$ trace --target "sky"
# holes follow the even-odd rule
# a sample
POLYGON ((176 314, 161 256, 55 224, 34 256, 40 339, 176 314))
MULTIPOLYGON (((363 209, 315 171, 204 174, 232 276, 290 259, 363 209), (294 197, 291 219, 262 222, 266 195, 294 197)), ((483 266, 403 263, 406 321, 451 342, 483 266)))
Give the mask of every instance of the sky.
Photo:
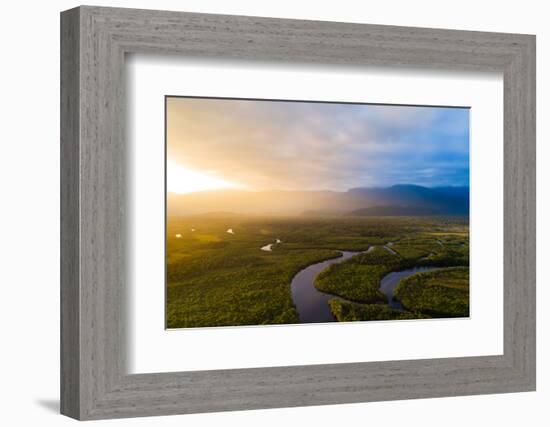
POLYGON ((169 192, 186 193, 205 190, 233 189, 262 190, 324 190, 343 191, 359 187, 386 187, 398 184, 415 184, 429 187, 469 185, 469 108, 454 108, 332 103, 215 99, 169 97, 167 103, 167 184, 169 192))

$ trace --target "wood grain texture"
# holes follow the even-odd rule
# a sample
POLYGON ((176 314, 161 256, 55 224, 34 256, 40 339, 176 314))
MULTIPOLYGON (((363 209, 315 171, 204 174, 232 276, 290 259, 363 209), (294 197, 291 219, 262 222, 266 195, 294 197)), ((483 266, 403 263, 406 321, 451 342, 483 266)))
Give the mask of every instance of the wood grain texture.
POLYGON ((62 370, 61 387, 62 413, 78 419, 93 419, 328 404, 535 390, 535 36, 462 31, 155 11, 89 7, 85 6, 62 13, 62 149, 62 370), (504 355, 497 356, 381 362, 130 375, 125 372, 125 296, 128 274, 126 261, 127 149, 124 136, 125 108, 124 56, 128 53, 174 54, 193 57, 292 62, 296 65, 311 63, 349 67, 384 65, 455 70, 477 70, 500 71, 504 76, 504 154, 505 160, 504 239, 504 355))
POLYGON ((80 386, 79 375, 80 371, 79 320, 80 316, 79 259, 79 125, 79 98, 80 94, 79 69, 79 10, 73 10, 65 13, 61 22, 61 107, 60 116, 62 125, 60 131, 61 140, 60 155, 60 164, 62 165, 60 218, 61 238, 60 246, 61 250, 61 335, 60 339, 61 353, 60 385, 61 389, 61 412, 73 417, 78 417, 80 413, 80 386))

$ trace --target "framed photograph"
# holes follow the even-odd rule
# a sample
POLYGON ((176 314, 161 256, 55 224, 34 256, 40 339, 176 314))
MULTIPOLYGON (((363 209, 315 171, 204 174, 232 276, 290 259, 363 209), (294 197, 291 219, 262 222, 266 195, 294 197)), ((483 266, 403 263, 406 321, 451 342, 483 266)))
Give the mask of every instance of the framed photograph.
POLYGON ((535 36, 527 35, 368 25, 84 6, 61 13, 61 248, 61 412, 82 420, 526 391, 535 390, 535 36))
POLYGON ((166 328, 205 327, 469 317, 469 108, 243 99, 205 98, 166 96, 166 279, 166 328))

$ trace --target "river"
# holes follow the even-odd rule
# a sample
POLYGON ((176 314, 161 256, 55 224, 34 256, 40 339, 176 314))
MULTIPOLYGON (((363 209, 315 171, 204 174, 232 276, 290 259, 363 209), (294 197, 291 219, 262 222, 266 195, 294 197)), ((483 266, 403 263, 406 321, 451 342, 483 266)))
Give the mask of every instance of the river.
MULTIPOLYGON (((336 320, 331 311, 328 302, 331 298, 339 298, 332 295, 319 291, 314 285, 315 279, 319 273, 330 265, 342 262, 362 252, 341 251, 341 256, 313 264, 303 269, 295 275, 291 283, 291 292, 293 301, 299 316, 300 323, 316 323, 335 322, 336 320)), ((402 310, 403 308, 399 302, 393 299, 393 293, 400 280, 417 273, 437 269, 437 267, 416 267, 409 269, 396 272, 392 272, 383 277, 380 283, 380 291, 386 295, 388 299, 388 305, 393 308, 402 310)), ((373 250, 375 246, 371 246, 366 252, 373 250)))
POLYGON ((394 299, 393 297, 395 289, 401 280, 410 276, 417 273, 429 271, 434 270, 439 268, 435 267, 415 267, 410 269, 394 272, 389 273, 381 279, 380 286, 380 291, 385 294, 388 299, 388 305, 392 308, 403 310, 403 307, 400 302, 394 299))
POLYGON ((314 283, 315 279, 320 272, 330 265, 342 262, 361 252, 341 251, 342 256, 313 264, 303 269, 295 275, 291 283, 291 292, 293 301, 299 315, 300 323, 315 323, 332 322, 336 321, 327 302, 335 296, 320 291, 315 288, 314 283))

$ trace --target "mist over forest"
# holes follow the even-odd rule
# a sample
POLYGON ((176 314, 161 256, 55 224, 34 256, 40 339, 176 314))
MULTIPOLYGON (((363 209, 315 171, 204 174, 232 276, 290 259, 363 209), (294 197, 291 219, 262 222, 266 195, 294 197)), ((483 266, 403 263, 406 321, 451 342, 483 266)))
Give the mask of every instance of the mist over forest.
POLYGON ((234 190, 203 191, 184 194, 168 193, 167 216, 179 216, 222 213, 268 215, 346 215, 369 216, 414 215, 469 215, 469 187, 437 187, 431 188, 415 185, 396 185, 385 188, 354 188, 347 191, 257 191, 234 190))

